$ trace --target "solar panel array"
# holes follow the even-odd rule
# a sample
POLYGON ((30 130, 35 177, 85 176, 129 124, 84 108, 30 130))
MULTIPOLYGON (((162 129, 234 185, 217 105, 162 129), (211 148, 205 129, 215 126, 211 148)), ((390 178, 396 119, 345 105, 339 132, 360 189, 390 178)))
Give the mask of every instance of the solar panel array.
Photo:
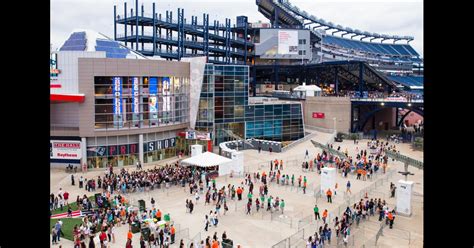
POLYGON ((126 58, 127 54, 129 53, 129 49, 120 46, 117 41, 101 40, 97 39, 96 42, 96 51, 105 51, 106 53, 106 58, 126 58))
POLYGON ((383 54, 395 56, 420 56, 410 45, 392 44, 372 43, 353 40, 341 38, 333 36, 325 36, 323 39, 323 43, 336 45, 340 47, 343 47, 348 49, 357 50, 364 52, 379 54, 383 54))
POLYGON ((84 51, 86 48, 86 37, 85 32, 75 32, 74 34, 73 32, 69 38, 60 49, 60 51, 84 51))

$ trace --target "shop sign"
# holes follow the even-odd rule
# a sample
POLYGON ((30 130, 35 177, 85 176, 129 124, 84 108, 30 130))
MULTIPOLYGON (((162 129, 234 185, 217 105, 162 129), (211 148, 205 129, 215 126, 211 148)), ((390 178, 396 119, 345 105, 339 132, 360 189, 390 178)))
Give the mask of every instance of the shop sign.
POLYGON ((81 148, 81 141, 77 141, 57 140, 51 140, 50 143, 50 158, 53 159, 81 159, 82 155, 81 148))
POLYGON ((135 154, 138 152, 137 145, 139 144, 125 144, 121 145, 101 146, 87 148, 87 155, 88 157, 99 156, 111 156, 118 155, 135 154))
POLYGON ((168 139, 160 140, 156 141, 152 141, 144 143, 144 152, 148 152, 153 151, 170 148, 171 147, 175 147, 176 143, 176 138, 170 138, 168 139))

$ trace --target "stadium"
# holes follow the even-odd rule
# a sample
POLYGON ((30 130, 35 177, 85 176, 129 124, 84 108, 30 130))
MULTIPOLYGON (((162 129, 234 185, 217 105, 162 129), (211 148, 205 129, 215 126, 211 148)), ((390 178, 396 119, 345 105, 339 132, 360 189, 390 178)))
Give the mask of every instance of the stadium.
MULTIPOLYGON (((217 178, 219 186, 250 180, 252 173, 269 171, 267 157, 282 158, 293 173, 309 173, 308 164, 300 155, 304 152, 329 154, 330 161, 324 160, 325 167, 339 166, 341 159, 352 159, 347 153, 359 152, 358 140, 366 141, 370 155, 376 154, 375 139, 399 146, 416 159, 389 152, 393 168, 368 177, 373 186, 355 183, 358 193, 353 196, 346 193, 335 201, 342 207, 330 210, 330 218, 344 214, 343 206, 373 194, 380 198, 388 198, 388 194, 376 188, 392 179, 404 179, 394 171, 405 169, 404 183, 408 182, 408 165, 422 170, 423 133, 423 58, 410 44, 414 36, 379 34, 333 23, 299 8, 288 0, 255 0, 256 8, 268 20, 252 22, 244 15, 222 21, 210 19, 208 13, 185 19, 185 9, 170 10, 158 9, 156 3, 146 6, 138 1, 113 7, 113 38, 94 30, 74 29, 57 51, 50 51, 50 114, 50 159, 52 168, 76 167, 96 177, 104 169, 117 167, 125 175, 131 167, 154 166, 181 162, 213 153, 221 158, 206 157, 216 163, 205 167, 204 179, 217 178), (218 164, 219 159, 228 160, 230 168, 218 164), (206 171, 210 167, 216 171, 206 171)), ((224 225, 245 247, 303 247, 308 236, 305 230, 312 231, 322 224, 296 210, 310 209, 324 201, 323 178, 318 186, 315 177, 307 176, 315 181, 309 187, 309 200, 296 204, 298 197, 306 197, 306 181, 304 188, 272 186, 293 205, 279 215, 262 213, 260 218, 274 224, 263 226, 256 221, 251 224, 262 228, 265 237, 257 243, 258 235, 239 232, 240 217, 224 225), (277 233, 278 229, 285 233, 284 237, 277 233)), ((196 228, 202 221, 173 212, 182 207, 174 203, 187 197, 182 190, 168 191, 171 183, 184 188, 189 181, 171 179, 159 187, 160 197, 177 198, 159 204, 171 211, 181 225, 178 237, 195 244, 205 239, 205 234, 196 228)), ((378 242, 384 226, 374 231, 364 224, 349 241, 338 239, 335 245, 363 246, 378 242)), ((397 209, 397 213, 409 216, 400 222, 407 227, 422 218, 422 194, 412 196, 412 190, 419 192, 422 186, 410 184, 410 197, 416 201, 405 210, 397 209)), ((142 207, 142 200, 150 201, 153 196, 143 186, 137 195, 126 193, 131 205, 142 207)), ((393 241, 401 247, 412 245, 413 239, 399 241, 389 233, 381 242, 387 246, 393 241)), ((246 207, 235 201, 235 213, 246 207)), ((344 186, 347 179, 337 178, 336 189, 339 183, 344 186)), ((412 230, 418 241, 424 236, 412 230)), ((140 230, 133 228, 133 233, 140 236, 140 230)), ((421 172, 415 176, 420 181, 421 172)))

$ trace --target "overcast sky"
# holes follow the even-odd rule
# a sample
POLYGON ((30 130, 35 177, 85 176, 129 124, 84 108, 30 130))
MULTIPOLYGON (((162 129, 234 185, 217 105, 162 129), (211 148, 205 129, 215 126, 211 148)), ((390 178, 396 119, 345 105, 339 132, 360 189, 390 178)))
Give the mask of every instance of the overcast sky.
MULTIPOLYGON (((294 6, 298 6, 300 10, 304 10, 308 13, 340 25, 354 29, 382 34, 406 36, 414 36, 415 40, 409 43, 423 56, 423 0, 289 0, 294 6)), ((117 4, 118 14, 123 14, 123 0, 51 0, 51 41, 54 50, 61 45, 74 28, 80 28, 91 29, 102 33, 113 38, 113 6, 117 4)), ((235 17, 239 15, 245 15, 249 17, 249 22, 256 22, 260 20, 264 22, 269 22, 258 10, 254 0, 161 0, 156 2, 157 13, 165 14, 166 10, 173 10, 173 18, 177 17, 177 8, 184 8, 186 18, 190 21, 190 15, 198 15, 198 22, 202 22, 202 13, 208 13, 211 25, 215 19, 224 24, 225 18, 231 18, 233 25, 235 21, 235 17)), ((152 0, 140 0, 139 4, 144 4, 145 13, 152 13, 152 0)), ((128 0, 126 6, 135 8, 135 1, 128 0)))

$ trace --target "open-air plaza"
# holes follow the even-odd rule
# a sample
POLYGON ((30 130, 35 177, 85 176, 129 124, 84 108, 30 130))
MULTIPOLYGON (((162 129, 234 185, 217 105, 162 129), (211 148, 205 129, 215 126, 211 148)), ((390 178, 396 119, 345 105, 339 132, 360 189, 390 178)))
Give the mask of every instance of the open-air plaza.
MULTIPOLYGON (((213 240, 216 236, 220 247, 311 247, 307 244, 317 239, 318 247, 335 247, 339 246, 364 247, 423 247, 423 171, 410 166, 409 171, 414 173, 407 178, 413 183, 410 202, 412 214, 406 215, 394 211, 400 198, 397 187, 392 193, 392 184, 400 188, 399 180, 405 180, 405 176, 400 173, 405 170, 404 163, 390 158, 384 160, 384 152, 371 153, 370 140, 333 142, 333 134, 313 131, 310 138, 281 153, 250 149, 244 150, 244 170, 242 174, 221 176, 201 180, 197 178, 192 182, 193 166, 184 166, 180 163, 184 158, 174 158, 139 168, 132 166, 121 168, 112 168, 113 178, 123 179, 125 175, 134 175, 124 190, 118 182, 112 193, 111 186, 104 186, 111 176, 109 168, 72 172, 56 169, 51 170, 51 193, 56 197, 67 192, 70 207, 85 196, 91 197, 92 207, 82 206, 81 211, 98 211, 85 223, 83 218, 59 218, 63 223, 62 232, 66 234, 58 243, 65 247, 74 247, 74 241, 66 238, 76 229, 80 243, 84 243, 89 247, 90 238, 99 248, 102 238, 107 247, 124 247, 131 232, 131 243, 133 247, 163 247, 205 247, 206 243, 213 247, 213 240), (330 144, 334 150, 345 153, 353 159, 347 174, 337 155, 332 156, 328 147, 325 158, 322 149, 313 145, 312 141, 325 145, 330 144), (330 187, 331 202, 328 198, 328 189, 321 192, 322 174, 328 168, 335 168, 334 186, 330 187), (142 178, 149 182, 150 175, 155 172, 165 178, 159 185, 142 184, 142 178), (94 198, 97 193, 111 202, 109 207, 99 207, 94 198), (350 167, 366 160, 371 163, 368 170, 350 167), (109 226, 113 236, 107 237, 108 231, 101 238, 101 226, 109 226), (162 174, 158 170, 166 165, 169 171, 162 174), (140 200, 144 201, 145 209, 140 209, 140 200), (141 227, 133 231, 135 223, 141 227), (193 202, 190 212, 188 201, 193 202), (115 200, 119 195, 124 201, 115 200), (73 224, 67 225, 73 219, 73 224), (257 199, 260 206, 256 206, 257 199)), ((423 152, 412 150, 408 144, 396 144, 382 139, 378 144, 417 160, 423 161, 423 152)), ((64 198, 57 203, 63 205, 63 212, 67 212, 68 208, 64 198)), ((51 226, 55 225, 59 219, 51 219, 51 226)), ((53 206, 53 212, 58 212, 58 206, 53 206)), ((75 204, 71 212, 77 209, 75 204)))

